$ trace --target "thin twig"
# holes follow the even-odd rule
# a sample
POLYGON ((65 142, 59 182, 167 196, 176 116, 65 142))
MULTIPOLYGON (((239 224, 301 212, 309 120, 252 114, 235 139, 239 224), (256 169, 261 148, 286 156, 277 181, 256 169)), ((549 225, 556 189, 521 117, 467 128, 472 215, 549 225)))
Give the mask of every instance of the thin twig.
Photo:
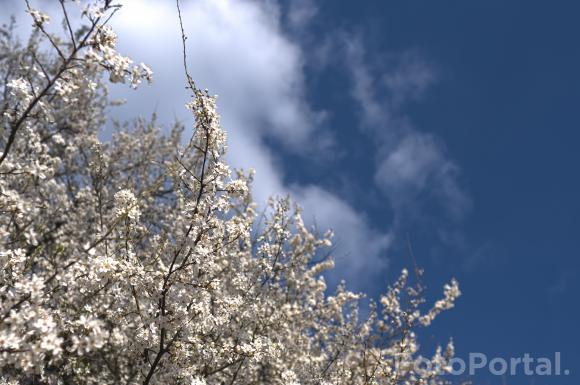
POLYGON ((187 37, 185 33, 183 25, 181 12, 179 0, 176 0, 177 7, 180 26, 182 38, 183 58, 183 62, 185 73, 187 80, 190 89, 195 92, 197 88, 193 79, 190 74, 188 69, 187 62, 186 43, 187 37))
POLYGON ((68 15, 68 13, 64 4, 64 0, 59 0, 64 16, 66 25, 68 29, 73 47, 74 50, 76 50, 76 42, 74 36, 74 35, 70 21, 68 15))

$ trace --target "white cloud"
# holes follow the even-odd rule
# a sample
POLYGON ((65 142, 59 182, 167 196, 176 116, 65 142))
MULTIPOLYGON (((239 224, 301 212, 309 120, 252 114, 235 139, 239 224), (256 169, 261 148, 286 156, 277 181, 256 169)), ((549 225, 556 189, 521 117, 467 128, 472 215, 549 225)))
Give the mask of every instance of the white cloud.
POLYGON ((387 90, 392 108, 397 108, 407 101, 417 99, 421 97, 427 89, 436 80, 436 76, 432 68, 414 51, 408 51, 396 56, 395 67, 382 74, 381 82, 387 90))
POLYGON ((353 79, 353 85, 352 94, 362 110, 362 116, 364 125, 376 128, 388 123, 390 112, 388 106, 381 103, 377 97, 374 84, 376 80, 371 75, 364 60, 364 49, 361 42, 358 38, 351 36, 345 36, 344 40, 346 55, 346 63, 353 79))
POLYGON ((361 41, 358 37, 344 35, 344 44, 348 66, 353 80, 352 96, 358 103, 361 113, 361 127, 373 136, 377 144, 377 167, 375 178, 377 185, 389 199, 394 210, 396 224, 402 219, 422 215, 421 209, 426 201, 436 202, 453 219, 460 219, 470 207, 470 200, 458 183, 459 167, 446 156, 444 147, 435 136, 426 134, 415 129, 401 109, 404 104, 420 97, 435 79, 435 75, 429 65, 415 52, 410 51, 399 55, 381 56, 382 63, 374 67, 370 65, 361 41))
POLYGON ((288 13, 287 18, 290 26, 298 32, 308 26, 308 25, 315 17, 318 13, 318 9, 316 5, 313 0, 293 0, 288 5, 288 13))
POLYGON ((453 218, 460 218, 469 206, 469 201, 456 182, 458 170, 457 166, 446 158, 436 140, 430 135, 418 133, 408 135, 401 140, 393 151, 381 160, 375 175, 376 182, 383 191, 387 194, 394 206, 408 214, 412 210, 419 210, 426 194, 429 198, 438 199, 440 204, 444 206, 453 218))
POLYGON ((304 219, 316 222, 317 226, 321 229, 331 228, 336 234, 334 239, 337 249, 334 255, 336 263, 341 274, 337 278, 344 279, 348 282, 355 282, 357 289, 369 289, 367 285, 375 286, 376 279, 384 272, 388 265, 387 251, 390 247, 392 242, 392 234, 372 228, 363 214, 357 211, 335 195, 316 186, 297 186, 290 190, 304 208, 304 219))

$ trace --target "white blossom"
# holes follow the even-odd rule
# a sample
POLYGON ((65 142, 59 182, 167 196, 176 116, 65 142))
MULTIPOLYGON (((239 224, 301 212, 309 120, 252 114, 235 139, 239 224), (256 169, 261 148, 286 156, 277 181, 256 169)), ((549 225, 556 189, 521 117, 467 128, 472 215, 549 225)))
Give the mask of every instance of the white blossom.
POLYGON ((8 82, 6 86, 10 89, 10 94, 17 102, 22 104, 26 106, 30 102, 33 97, 32 92, 31 94, 30 84, 27 83, 25 79, 21 78, 16 78, 18 79, 13 79, 8 82))
POLYGON ((138 221, 140 214, 140 212, 137 199, 131 191, 127 189, 118 191, 114 196, 115 210, 117 217, 123 217, 125 216, 129 218, 133 221, 138 221))
POLYGON ((32 18, 34 22, 33 26, 37 26, 41 27, 45 24, 49 22, 50 18, 48 15, 38 10, 31 8, 30 7, 27 11, 30 15, 32 18))

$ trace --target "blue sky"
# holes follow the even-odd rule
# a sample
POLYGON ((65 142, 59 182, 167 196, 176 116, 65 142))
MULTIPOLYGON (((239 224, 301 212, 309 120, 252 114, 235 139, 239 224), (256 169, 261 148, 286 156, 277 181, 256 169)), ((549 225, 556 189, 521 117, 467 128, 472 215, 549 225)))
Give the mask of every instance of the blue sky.
MULTIPOLYGON (((455 309, 441 316, 422 336, 427 347, 453 336, 459 357, 473 351, 506 358, 530 354, 536 358, 562 352, 563 367, 572 370, 568 377, 494 377, 482 373, 476 379, 476 384, 553 385, 578 383, 580 296, 580 181, 579 177, 580 103, 580 3, 573 1, 401 1, 367 0, 359 2, 321 0, 261 1, 183 0, 192 72, 201 85, 220 95, 220 109, 229 137, 229 160, 234 166, 256 168, 255 197, 263 202, 269 194, 290 193, 304 206, 307 220, 337 230, 337 270, 331 280, 346 278, 351 287, 377 296, 409 261, 407 243, 409 239, 419 264, 425 268, 430 300, 439 296, 441 284, 456 276, 464 292, 455 309)), ((113 96, 128 99, 127 105, 112 111, 116 117, 127 118, 158 111, 161 122, 169 123, 176 117, 188 122, 182 76, 179 33, 173 2, 137 0, 128 3, 115 22, 121 52, 153 66, 155 85, 132 93, 121 87, 113 87, 113 96)), ((2 4, 15 10, 18 1, 3 0, 2 4)))
MULTIPOLYGON (((460 170, 457 182, 472 204, 458 222, 451 221, 422 199, 439 187, 429 182, 412 204, 421 207, 420 220, 406 221, 402 229, 409 234, 432 289, 448 274, 456 275, 462 284, 464 295, 457 308, 438 322, 434 334, 438 338, 449 332, 453 334, 460 353, 475 350, 507 357, 528 352, 539 356, 561 350, 572 376, 560 378, 507 378, 508 384, 578 384, 577 371, 580 315, 577 297, 580 293, 579 276, 580 216, 578 166, 580 162, 579 142, 580 60, 580 25, 577 21, 580 5, 576 2, 493 1, 479 2, 377 1, 336 3, 328 1, 318 5, 322 21, 317 27, 323 34, 334 27, 354 32, 365 46, 367 66, 382 68, 389 55, 404 55, 410 51, 432 71, 434 79, 420 96, 401 106, 398 114, 405 116, 417 130, 436 136, 445 146, 445 154, 460 170), (449 232, 450 239, 436 235, 442 228, 449 232)), ((344 108, 344 122, 337 129, 345 132, 345 143, 353 143, 358 134, 348 128, 359 118, 360 110, 344 108)), ((370 219, 379 226, 392 218, 367 198, 360 206, 369 208, 370 219)), ((365 179, 370 160, 353 156, 351 176, 365 179)), ((325 74, 317 87, 316 98, 324 99, 334 75, 325 74)), ((406 262, 400 244, 391 257, 394 266, 406 262)), ((479 378, 490 383, 502 383, 498 378, 479 378)), ((387 102, 394 96, 380 93, 387 102)))

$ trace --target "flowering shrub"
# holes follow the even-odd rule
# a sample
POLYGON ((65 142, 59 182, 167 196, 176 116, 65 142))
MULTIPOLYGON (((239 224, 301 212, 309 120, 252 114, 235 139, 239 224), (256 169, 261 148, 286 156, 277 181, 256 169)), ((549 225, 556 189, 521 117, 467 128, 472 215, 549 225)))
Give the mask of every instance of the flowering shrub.
POLYGON ((196 119, 192 135, 186 146, 181 146, 182 127, 176 124, 169 133, 162 133, 153 121, 137 120, 131 129, 118 129, 109 142, 101 142, 97 135, 106 120, 107 92, 103 74, 112 82, 128 82, 134 87, 153 76, 147 65, 136 65, 115 50, 116 35, 106 23, 119 7, 106 0, 83 10, 80 28, 74 28, 66 12, 69 5, 61 1, 65 31, 62 37, 47 32, 48 16, 28 6, 34 30, 26 45, 16 42, 11 24, 0 29, 0 312, 0 384, 19 384, 439 384, 453 354, 452 344, 430 357, 431 369, 413 364, 419 356, 415 328, 429 324, 439 312, 452 307, 459 290, 455 281, 445 287, 445 296, 430 310, 422 311, 421 284, 409 285, 406 270, 371 309, 368 318, 359 316, 358 295, 340 286, 329 296, 322 273, 334 265, 330 258, 323 258, 331 243, 331 232, 319 237, 303 223, 300 212, 287 198, 271 199, 265 218, 259 218, 250 191, 251 173, 233 172, 223 161, 226 136, 220 125, 215 97, 198 88, 188 75, 192 101, 187 105, 196 119))

